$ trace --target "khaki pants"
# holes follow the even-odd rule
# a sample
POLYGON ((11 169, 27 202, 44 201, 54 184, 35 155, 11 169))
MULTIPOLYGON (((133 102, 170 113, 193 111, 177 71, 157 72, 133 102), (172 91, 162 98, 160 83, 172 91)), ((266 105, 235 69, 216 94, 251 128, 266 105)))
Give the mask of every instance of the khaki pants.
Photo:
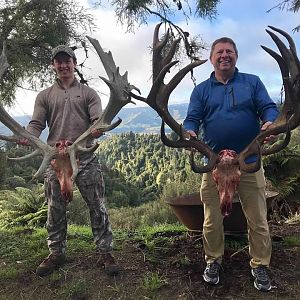
MULTIPOLYGON (((268 266, 270 262, 272 245, 267 220, 267 210, 265 194, 265 180, 262 167, 257 173, 242 173, 241 180, 238 189, 241 205, 247 221, 249 246, 249 253, 251 257, 250 263, 251 267, 256 267, 260 265, 268 266)), ((220 202, 216 186, 211 173, 207 173, 203 175, 200 193, 204 208, 203 242, 205 253, 205 259, 208 264, 214 261, 221 262, 224 251, 224 241, 223 218, 220 209, 220 202)))

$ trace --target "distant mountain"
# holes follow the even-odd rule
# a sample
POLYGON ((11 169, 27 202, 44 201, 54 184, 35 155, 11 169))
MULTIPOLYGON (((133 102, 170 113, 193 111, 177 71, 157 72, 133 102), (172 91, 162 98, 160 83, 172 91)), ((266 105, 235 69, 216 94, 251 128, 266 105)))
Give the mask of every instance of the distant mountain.
MULTIPOLYGON (((118 114, 117 117, 121 118, 122 120, 121 124, 110 132, 112 134, 117 134, 131 131, 135 133, 159 133, 161 124, 161 119, 158 115, 152 108, 148 107, 138 107, 128 108, 124 107, 118 114)), ((188 103, 178 104, 169 105, 169 110, 171 114, 177 121, 177 122, 182 123, 185 117, 187 111, 188 103)), ((26 127, 31 117, 27 115, 15 117, 15 120, 22 126, 26 127)), ((0 123, 0 134, 6 135, 10 135, 12 133, 4 125, 0 123)), ((45 140, 47 136, 47 130, 43 131, 41 139, 45 140)))
MULTIPOLYGON (((118 127, 111 131, 111 133, 118 133, 127 132, 131 131, 135 133, 159 133, 161 124, 161 119, 157 113, 152 108, 148 107, 140 107, 126 108, 126 107, 121 110, 117 116, 122 119, 121 123, 118 127)), ((188 104, 184 103, 185 104, 177 104, 169 105, 169 111, 174 118, 175 118, 177 122, 182 123, 186 115, 188 104)))

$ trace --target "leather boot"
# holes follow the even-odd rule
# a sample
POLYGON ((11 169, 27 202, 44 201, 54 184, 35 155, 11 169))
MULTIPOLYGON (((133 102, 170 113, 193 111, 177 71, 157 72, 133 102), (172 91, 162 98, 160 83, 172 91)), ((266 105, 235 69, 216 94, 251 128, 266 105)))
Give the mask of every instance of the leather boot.
POLYGON ((101 253, 97 263, 98 265, 103 266, 106 273, 106 274, 110 276, 114 276, 119 274, 120 270, 119 266, 116 263, 114 257, 111 252, 106 252, 108 253, 101 253))
POLYGON ((66 259, 65 254, 55 255, 56 254, 51 254, 46 258, 45 258, 41 264, 37 267, 36 272, 37 275, 42 277, 45 276, 49 275, 55 270, 56 270, 65 263, 66 259))

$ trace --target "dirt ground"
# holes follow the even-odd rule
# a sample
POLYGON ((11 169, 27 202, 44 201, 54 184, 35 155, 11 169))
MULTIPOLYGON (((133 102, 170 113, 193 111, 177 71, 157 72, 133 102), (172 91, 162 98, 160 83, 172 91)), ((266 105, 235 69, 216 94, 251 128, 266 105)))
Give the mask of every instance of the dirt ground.
POLYGON ((211 286, 203 281, 202 275, 205 265, 203 258, 203 250, 200 236, 183 233, 173 234, 159 233, 153 238, 152 243, 147 245, 143 241, 127 239, 122 241, 115 252, 115 256, 122 269, 121 274, 115 277, 108 277, 100 267, 96 265, 97 255, 92 253, 85 255, 79 253, 68 258, 67 264, 53 275, 45 278, 38 278, 31 269, 21 275, 16 279, 0 281, 0 299, 41 299, 45 300, 50 299, 106 299, 164 299, 168 300, 191 299, 300 299, 300 247, 286 244, 283 239, 288 236, 300 237, 300 225, 271 225, 273 244, 273 253, 270 274, 275 288, 266 293, 260 292, 254 288, 249 266, 249 259, 245 237, 226 237, 226 248, 220 285, 211 286))

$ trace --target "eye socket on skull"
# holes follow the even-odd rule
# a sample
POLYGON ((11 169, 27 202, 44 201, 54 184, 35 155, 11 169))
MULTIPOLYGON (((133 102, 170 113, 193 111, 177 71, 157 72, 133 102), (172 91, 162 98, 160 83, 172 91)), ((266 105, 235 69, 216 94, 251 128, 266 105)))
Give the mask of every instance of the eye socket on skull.
POLYGON ((218 157, 229 157, 234 158, 238 155, 237 154, 235 151, 227 149, 223 149, 225 150, 221 150, 218 155, 220 156, 218 157))
POLYGON ((70 146, 74 143, 73 142, 69 140, 65 140, 65 146, 68 147, 66 146, 70 146))
POLYGON ((55 143, 55 147, 59 149, 63 149, 67 147, 72 145, 73 143, 72 141, 68 140, 60 140, 55 143))

